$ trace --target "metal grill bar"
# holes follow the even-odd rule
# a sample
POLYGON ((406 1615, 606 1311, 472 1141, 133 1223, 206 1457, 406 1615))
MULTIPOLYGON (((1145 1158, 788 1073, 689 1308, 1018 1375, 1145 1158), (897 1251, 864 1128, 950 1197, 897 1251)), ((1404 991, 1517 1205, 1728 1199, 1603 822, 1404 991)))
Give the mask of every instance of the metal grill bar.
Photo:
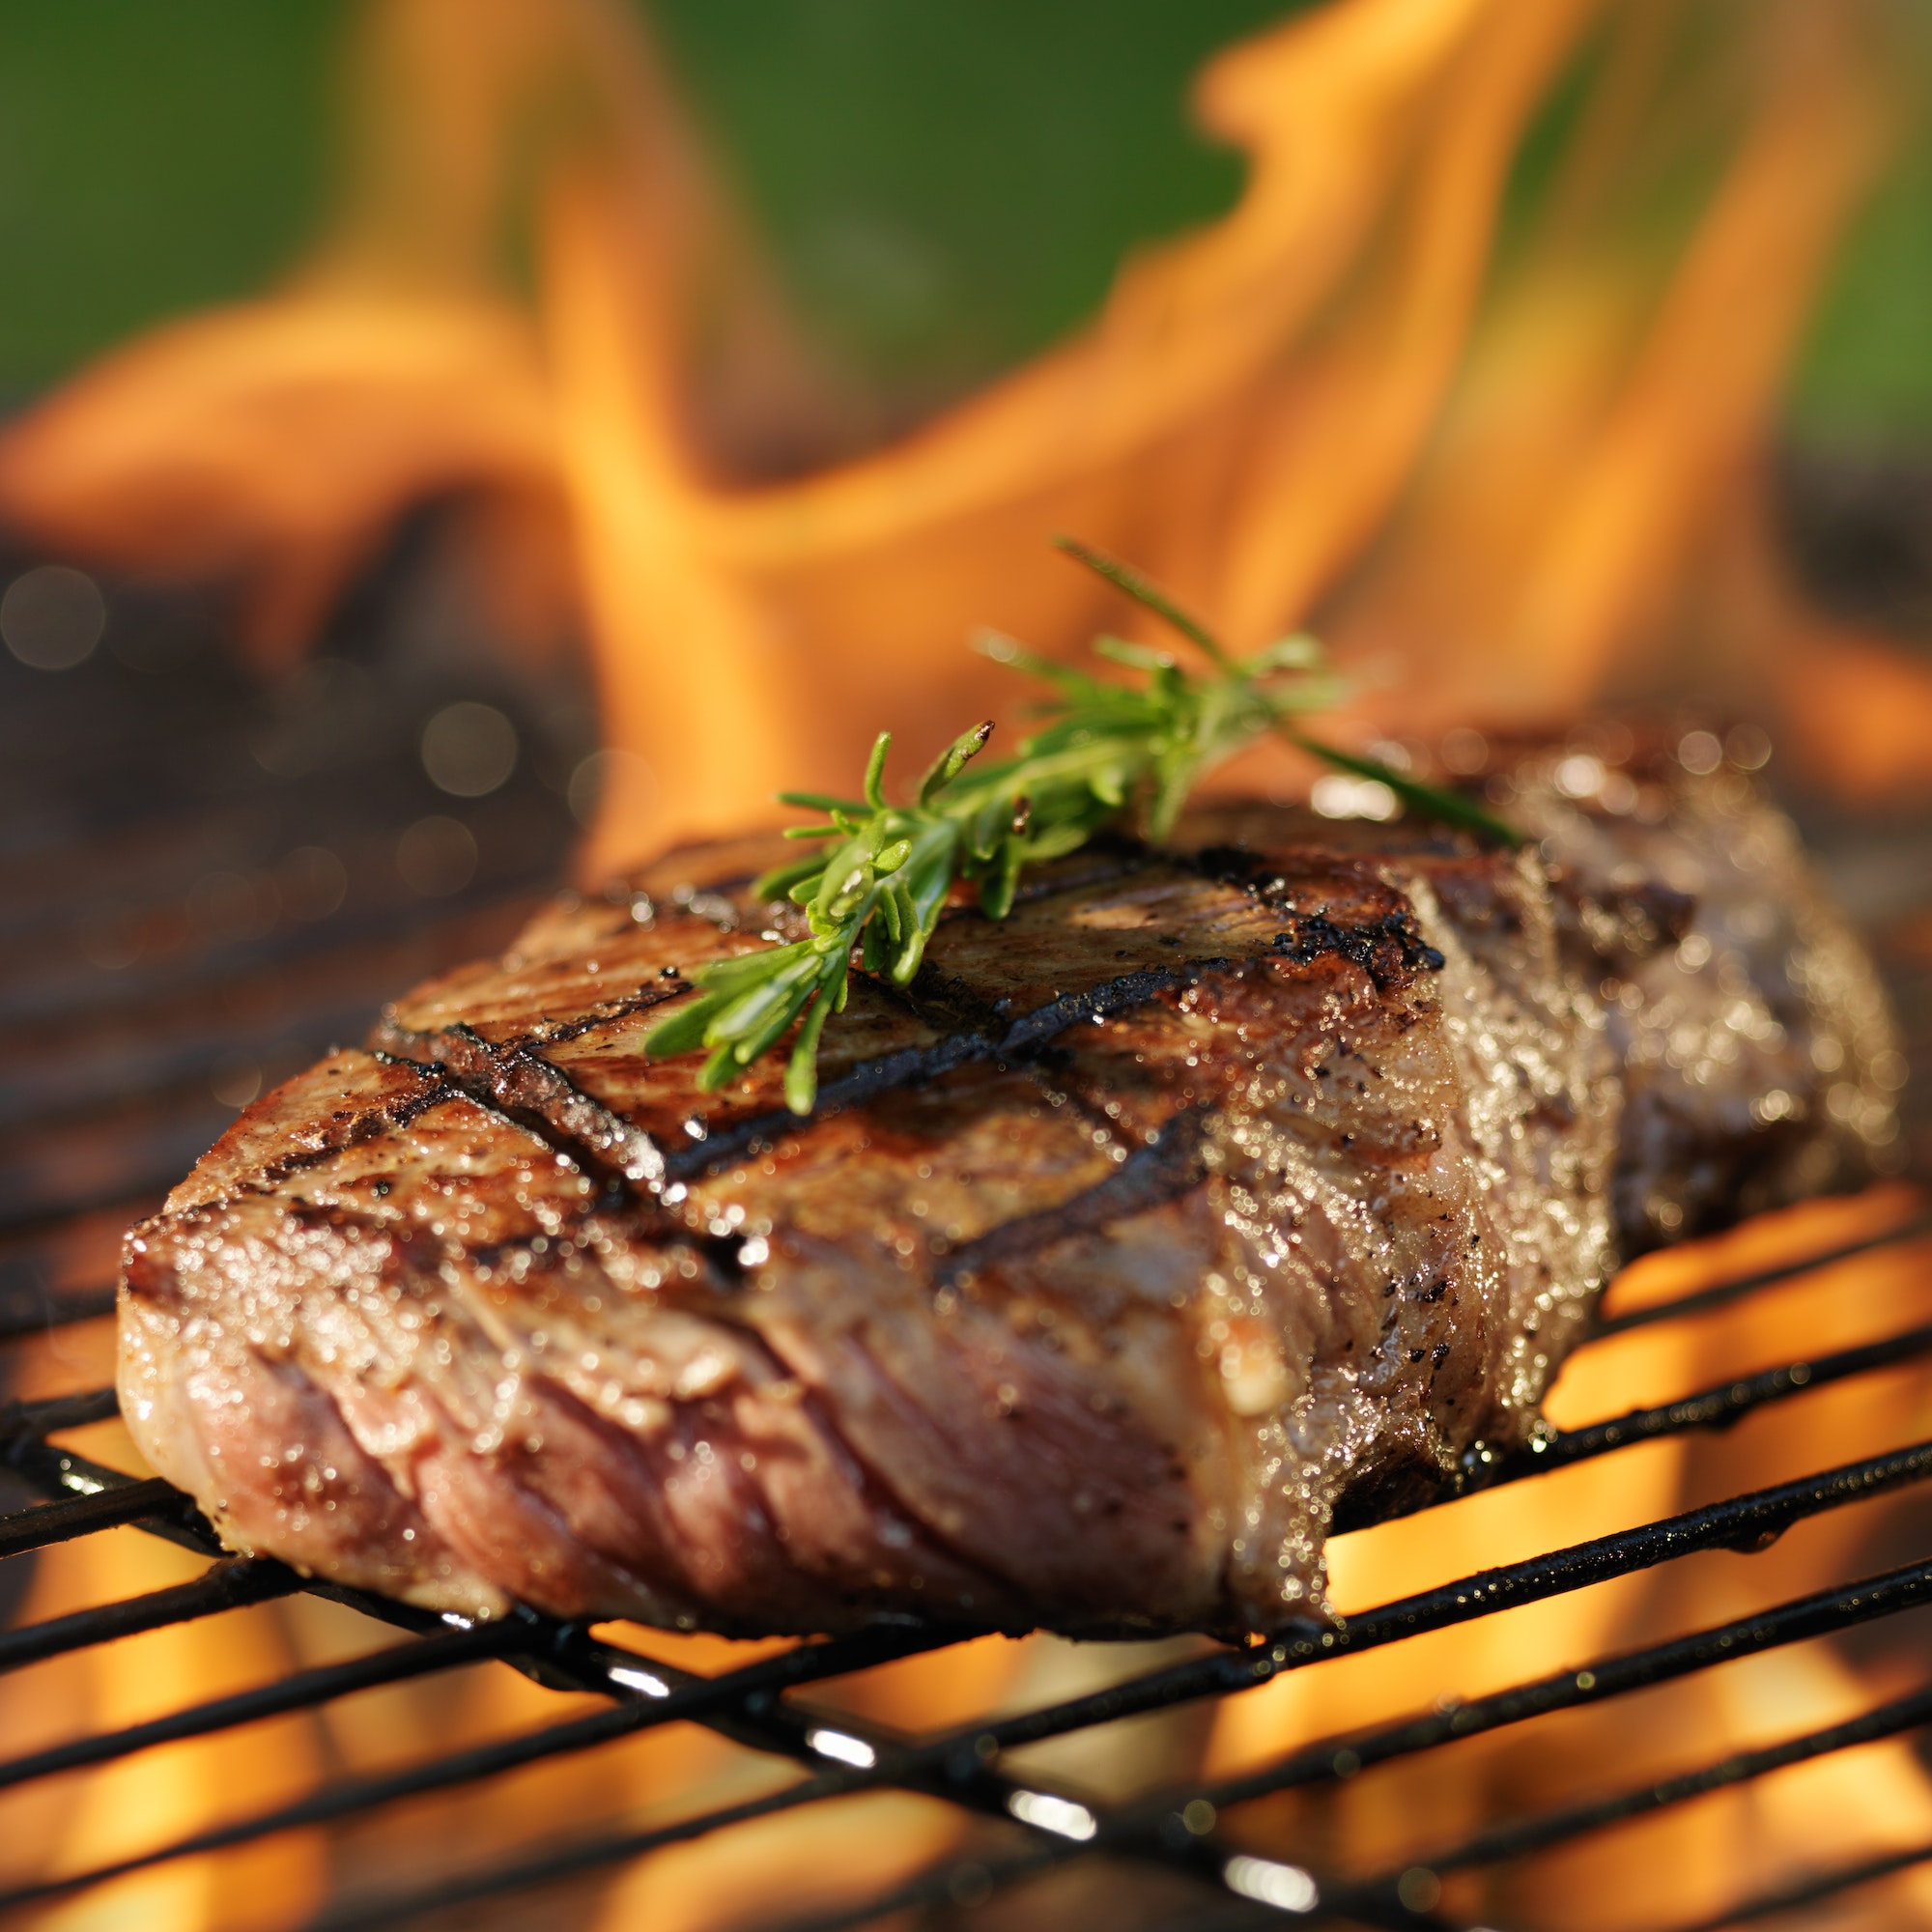
POLYGON ((1619 1448, 1692 1430, 1724 1429, 1759 1407, 1857 1376, 1913 1361, 1932 1351, 1932 1322, 1876 1342, 1767 1371, 1681 1399, 1574 1431, 1557 1432, 1542 1445, 1519 1459, 1509 1475, 1534 1474, 1539 1467, 1564 1466, 1619 1448))
MULTIPOLYGON (((390 1640, 368 1654, 0 1764, 0 1784, 20 1784, 295 1711, 328 1712, 338 1698, 471 1662, 605 1700, 593 1713, 323 1789, 116 1863, 14 1892, 1 1907, 307 1825, 352 1824, 424 1794, 458 1791, 684 1719, 806 1768, 797 1782, 756 1800, 646 1829, 618 1818, 571 1842, 526 1847, 494 1866, 329 1905, 316 1924, 337 1931, 464 1906, 854 1792, 910 1788, 1008 1822, 1004 1837, 980 1829, 985 1857, 938 1865, 819 1924, 859 1925, 900 1902, 1002 1908, 1009 1889, 1097 1854, 1203 1882, 1186 1932, 1281 1923, 1281 1913, 1229 1889, 1230 1807, 1652 1687, 1782 1646, 1866 1629, 1932 1600, 1932 1557, 1722 1625, 1299 1749, 1238 1777, 1106 1806, 1009 1777, 1010 1749, 1253 1687, 1332 1656, 1368 1651, 1721 1547, 1749 1550, 1793 1522, 1923 1482, 1932 1444, 1908 1447, 1415 1594, 1328 1631, 1306 1626, 1263 1648, 1208 1654, 1100 1690, 934 1736, 900 1737, 802 1701, 806 1688, 966 1634, 899 1628, 801 1649, 708 1679, 527 1613, 475 1632, 258 1560, 234 1561, 188 1501, 50 1441, 114 1412, 110 1390, 44 1402, 0 1406, 0 1464, 50 1501, 0 1519, 0 1556, 129 1522, 212 1561, 195 1581, 0 1634, 0 1671, 304 1591, 354 1608, 390 1640), (821 1724, 873 1763, 829 1760, 810 1741, 821 1724)), ((5 774, 20 810, 46 812, 55 846, 17 871, 12 922, 22 938, 0 982, 16 1080, 1 1103, 0 1346, 112 1313, 115 1291, 77 1272, 99 1264, 78 1214, 143 1213, 222 1124, 208 1083, 216 1056, 241 1049, 266 1079, 361 1029, 362 1009, 423 970, 488 951, 519 922, 517 904, 554 876, 575 832, 532 754, 496 804, 455 807, 427 787, 415 754, 421 720, 457 695, 504 704, 534 754, 547 730, 505 691, 433 687, 416 672, 375 667, 356 631, 384 607, 374 589, 330 647, 381 686, 392 741, 355 764, 265 782, 246 737, 264 698, 209 660, 169 680, 115 670, 111 652, 64 679, 38 682, 0 661, 24 764, 5 774), (84 923, 181 910, 195 877, 213 867, 253 869, 312 838, 345 856, 376 855, 329 923, 226 939, 204 929, 110 969, 85 962, 84 923), (418 812, 458 810, 474 826, 484 862, 461 898, 412 904, 383 854, 418 812), (95 739, 89 771, 53 751, 82 714, 95 739), (236 841, 257 820, 276 823, 276 847, 236 841)), ((1732 1422, 1816 1389, 1908 1368, 1932 1354, 1932 1322, 1549 1437, 1533 1450, 1463 1470, 1459 1494, 1732 1422)), ((1844 1261, 1932 1236, 1930 1212, 1884 1233, 1597 1322, 1584 1346, 1657 1323, 1690 1321, 1844 1261)), ((1687 1932, 1799 1910, 1932 1857, 1932 1842, 1771 1886, 1687 1932)), ((1440 1858, 1516 1857, 1536 1832, 1557 1843, 1658 1806, 1655 1783, 1471 1837, 1440 1858)), ((1323 1885, 1371 1925, 1443 1928, 1401 1873, 1323 1885)), ((1824 1754, 1898 1717, 1907 1700, 1766 1749, 1824 1754)), ((1775 1768, 1762 1753, 1704 1764, 1678 1778, 1757 1776, 1775 1768)), ((595 746, 586 724, 581 743, 557 741, 563 771, 595 746)))
MULTIPOLYGON (((1431 1871, 1451 1871, 1518 1857, 1824 1755, 1890 1737, 1932 1720, 1932 1689, 1921 1689, 1850 1719, 1749 1751, 1735 1753, 1716 1763, 1607 1798, 1481 1833, 1427 1859, 1431 1871)), ((1393 1894, 1401 1873, 1383 1875, 1362 1889, 1365 1897, 1393 1894)), ((1344 1911, 1352 1911, 1354 1894, 1346 1889, 1341 1895, 1344 1911)))
POLYGON ((652 1829, 591 1839, 510 1865, 376 1899, 347 1902, 311 1919, 303 1932, 354 1932, 548 1884, 699 1837, 732 1826, 753 1822, 807 1804, 845 1794, 855 1787, 839 1773, 826 1772, 785 1791, 652 1829))
POLYGON ((44 1436, 112 1419, 119 1412, 115 1389, 107 1387, 38 1402, 16 1402, 0 1405, 0 1444, 29 1436, 44 1436))
MULTIPOLYGON (((922 1742, 891 1739, 841 1715, 825 1720, 874 1753, 872 1766, 827 1765, 806 1741, 814 1714, 777 1699, 779 1691, 950 1639, 955 1633, 903 1631, 801 1649, 716 1679, 695 1678, 535 1616, 453 1634, 429 1616, 328 1586, 303 1585, 275 1563, 222 1563, 196 1582, 0 1636, 1 1666, 309 1587, 420 1634, 418 1641, 0 1766, 0 1786, 71 1770, 488 1656, 545 1681, 613 1697, 612 1709, 375 1777, 343 1781, 301 1800, 136 1856, 0 1896, 0 1910, 28 1904, 178 1858, 248 1843, 277 1832, 337 1821, 601 1744, 668 1720, 692 1719, 814 1767, 802 1782, 752 1802, 646 1831, 611 1832, 428 1887, 332 1907, 315 1924, 341 1932, 521 1889, 846 1793, 891 1787, 925 1790, 1010 1819, 1017 1789, 995 1763, 1010 1747, 1249 1687, 1331 1655, 1360 1652, 1716 1548, 1754 1548, 1801 1519, 1898 1490, 1932 1474, 1928 1441, 1421 1592, 1327 1631, 1307 1627, 1262 1650, 1215 1653, 1093 1693, 922 1742)), ((1860 1625, 1932 1600, 1932 1562, 1511 1690, 1356 1739, 1318 1747, 1198 1796, 1216 1808, 1706 1668, 1726 1660, 1860 1625)), ((131 1520, 210 1554, 219 1546, 193 1509, 165 1485, 136 1481, 51 1444, 49 1436, 112 1415, 111 1390, 0 1408, 6 1461, 55 1500, 0 1520, 0 1552, 131 1520)), ((1920 1358, 1932 1349, 1932 1323, 1764 1373, 1548 1439, 1541 1449, 1472 1473, 1471 1490, 1693 1430, 1721 1427, 1774 1401, 1920 1358)), ((1436 1869, 1505 1859, 1927 1720, 1929 1690, 1819 1732, 1467 1841, 1441 1853, 1436 1869)), ((1028 1851, 972 1871, 972 1885, 1001 1889, 1098 1849, 1215 1876, 1230 1853, 1217 1836, 1187 1832, 1180 1795, 1105 1814, 1064 1798, 1093 1828, 1077 1840, 1027 1824, 1028 1851)), ((1726 1303, 1755 1290, 1932 1231, 1924 1216, 1877 1236, 1602 1325, 1599 1335, 1726 1303)), ((1360 1922, 1415 1926, 1435 1922, 1401 1903, 1401 1874, 1383 1874, 1324 1894, 1360 1922)), ((947 1865, 824 1925, 858 1925, 885 1911, 957 1897, 961 1870, 947 1865)), ((1899 1861, 1868 1861, 1807 1882, 1804 1900, 1896 1870, 1899 1861)), ((1249 1919, 1250 1907, 1231 1903, 1230 1924, 1249 1919)), ((1755 1916, 1787 1908, 1769 1892, 1755 1916)))
MULTIPOLYGON (((110 1286, 49 1295, 42 1305, 0 1312, 0 1344, 31 1338, 57 1326, 98 1319, 114 1313, 117 1292, 110 1286)), ((0 1231, 5 1229, 5 1221, 0 1219, 0 1231)))
POLYGON ((1344 1778, 1373 1765, 1540 1716, 1650 1688, 1722 1662, 1859 1625, 1932 1602, 1932 1562, 1925 1562, 1628 1654, 1606 1658, 1490 1697, 1481 1698, 1363 1737, 1329 1741, 1301 1750, 1273 1767, 1207 1790, 1206 1795, 1218 1810, 1296 1785, 1344 1778))
POLYGON ((301 1709, 361 1690, 460 1666, 500 1655, 519 1635, 512 1626, 492 1625, 431 1635, 345 1662, 298 1672, 258 1689, 196 1704, 166 1717, 84 1739, 0 1763, 0 1789, 73 1769, 112 1761, 145 1749, 301 1709))
MULTIPOLYGON (((928 1759, 936 1769, 960 1747, 989 1737, 1002 1750, 1205 1696, 1248 1688, 1328 1656, 1358 1653, 1650 1568, 1700 1550, 1759 1548, 1803 1519, 1877 1496, 1932 1475, 1932 1440, 1513 1564, 1472 1575, 1357 1616, 1330 1630, 1304 1625, 1301 1633, 1256 1650, 1219 1653, 1156 1671, 1122 1686, 972 1728, 972 1732, 924 1745, 912 1762, 893 1768, 895 1782, 928 1759)), ((885 1767, 858 1775, 869 1782, 882 1781, 885 1767)), ((946 1634, 933 1632, 925 1641, 944 1641, 946 1634)))
POLYGON ((1094 1695, 984 1728, 1006 1747, 1215 1691, 1243 1689, 1329 1656, 1358 1653, 1650 1568, 1697 1551, 1720 1548, 1753 1550, 1804 1518, 1884 1493, 1932 1475, 1932 1442, 1926 1442, 1500 1568, 1485 1571, 1360 1615, 1334 1630, 1306 1632, 1264 1648, 1217 1656, 1175 1667, 1094 1695))
POLYGON ((1749 1294, 1885 1247, 1895 1246, 1932 1232, 1932 1211, 1885 1232, 1702 1290, 1690 1294, 1602 1319, 1593 1324, 1588 1341, 1602 1340, 1661 1321, 1690 1318, 1732 1304, 1749 1294))
POLYGON ((1932 1351, 1932 1322, 1879 1341, 1720 1383, 1702 1391, 1572 1431, 1550 1431, 1515 1453, 1490 1461, 1473 1458, 1443 1492, 1402 1508, 1379 1512, 1377 1520, 1436 1507, 1441 1503, 1592 1459, 1612 1451, 1698 1430, 1724 1430, 1760 1407, 1852 1377, 1908 1363, 1932 1351))
POLYGON ((160 1479, 149 1479, 122 1487, 105 1488, 47 1503, 0 1520, 0 1559, 107 1528, 179 1512, 185 1498, 160 1479))
POLYGON ((302 1578, 280 1563, 263 1559, 241 1559, 217 1564, 201 1578, 115 1604, 71 1613, 0 1634, 0 1673, 115 1639, 293 1594, 304 1587, 302 1578))
POLYGON ((1723 1932, 1723 1928, 1747 1923, 1785 1914, 1932 1861, 1932 1842, 1895 1853, 1847 1864, 1792 1885, 1757 1893, 1720 1914, 1672 1928, 1670 1932, 1723 1932))

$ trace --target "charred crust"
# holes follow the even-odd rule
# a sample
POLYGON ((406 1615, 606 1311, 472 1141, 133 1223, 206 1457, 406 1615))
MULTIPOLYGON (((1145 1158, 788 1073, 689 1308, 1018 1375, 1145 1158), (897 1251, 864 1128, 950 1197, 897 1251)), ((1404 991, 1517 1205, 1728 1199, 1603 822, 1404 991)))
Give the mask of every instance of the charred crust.
POLYGON ((386 1022, 374 1035, 373 1047, 423 1068, 441 1072, 470 1098, 506 1117, 611 1189, 638 1187, 654 1196, 662 1188, 666 1172, 664 1157, 655 1141, 582 1091, 556 1066, 521 1042, 494 1047, 465 1022, 425 1035, 386 1022))
POLYGON ((1336 1498, 1328 1530, 1337 1535, 1409 1514, 1463 1492, 1454 1467, 1412 1442, 1396 1442, 1386 1456, 1352 1475, 1336 1498))
POLYGON ((990 1060, 1003 1065, 1025 1066, 1050 1057, 1057 1037, 1078 1022, 1104 1018, 1192 984, 1208 975, 1236 971, 1254 963, 1211 958, 1128 973, 1083 991, 1052 1000, 1009 1023, 957 980, 935 977, 916 981, 909 1008, 923 1018, 933 1018, 933 1009, 972 1015, 967 1025, 927 1045, 901 1049, 862 1064, 822 1086, 811 1113, 803 1118, 779 1109, 745 1120, 691 1148, 672 1150, 664 1156, 666 1180, 690 1180, 729 1164, 748 1152, 835 1114, 917 1084, 924 1084, 974 1061, 990 1060))
POLYGON ((687 1181, 732 1163, 747 1152, 778 1141, 813 1122, 915 1084, 924 1084, 971 1062, 995 1057, 997 1043, 979 1033, 957 1033, 925 1046, 899 1049, 860 1065, 821 1087, 810 1115, 802 1118, 783 1108, 753 1116, 721 1131, 710 1132, 704 1142, 669 1151, 664 1158, 664 1177, 668 1181, 687 1181))
POLYGON ((257 1170, 256 1184, 271 1186, 347 1149, 375 1138, 378 1134, 409 1125, 432 1108, 457 1096, 455 1089, 446 1082, 434 1077, 432 1069, 415 1068, 423 1083, 416 1092, 378 1107, 351 1112, 346 1122, 339 1111, 331 1119, 340 1123, 333 1131, 307 1136, 300 1147, 292 1150, 257 1170))
MULTIPOLYGON (((927 968, 908 990, 874 981, 885 998, 943 1032, 940 1038, 859 1064, 824 1084, 806 1121, 779 1108, 737 1122, 692 1147, 664 1148, 582 1089, 536 1049, 673 997, 685 988, 680 979, 495 1046, 465 1023, 420 1033, 389 1020, 373 1037, 372 1047, 444 1076, 577 1163, 617 1194, 656 1196, 666 1183, 698 1179, 808 1124, 983 1060, 1018 1066, 1052 1057, 1056 1038, 1080 1022, 1102 1019, 1191 986, 1208 976, 1244 973, 1260 962, 1216 956, 1130 971, 1077 992, 1060 995, 1014 1018, 962 981, 927 968)), ((1283 911, 1273 956, 1306 966, 1331 955, 1361 968, 1385 992, 1442 961, 1423 940, 1405 899, 1365 866, 1315 853, 1294 887, 1255 855, 1223 847, 1182 862, 1189 870, 1241 886, 1283 911), (1290 903, 1312 893, 1323 903, 1320 912, 1290 903), (1345 906, 1361 906, 1365 917, 1350 919, 1345 906)), ((1026 895, 1045 899, 1174 860, 1118 833, 1095 840, 1077 859, 1044 870, 1026 895)), ((724 895, 747 883, 737 876, 698 886, 680 884, 659 897, 688 916, 723 918, 724 895)))
POLYGON ((1228 971, 1233 962, 1220 957, 1191 961, 1172 968, 1139 969, 1082 991, 1053 999, 1010 1023, 998 1046, 1002 1058, 1020 1055, 1080 1021, 1098 1019, 1150 1001, 1163 993, 1182 987, 1207 975, 1228 971))
POLYGON ((1301 964, 1312 964, 1325 954, 1338 955, 1367 972, 1380 992, 1401 991, 1421 972, 1440 971, 1445 962, 1441 952, 1426 942, 1408 901, 1359 863, 1315 852, 1304 854, 1293 872, 1278 861, 1243 847, 1209 846, 1192 855, 1192 866, 1205 876, 1239 889, 1284 916, 1284 925, 1273 941, 1276 954, 1301 964))
POLYGON ((140 1222, 129 1233, 125 1244, 119 1285, 123 1297, 171 1311, 179 1311, 185 1302, 176 1268, 157 1262, 147 1250, 147 1240, 179 1222, 180 1216, 164 1213, 140 1222))
POLYGON ((1312 964, 1325 954, 1338 955, 1365 971, 1380 992, 1400 991, 1409 985, 1420 972, 1442 970, 1445 955, 1425 941, 1411 912, 1388 913, 1366 926, 1343 926, 1320 915, 1290 915, 1291 923, 1274 938, 1275 952, 1299 964, 1312 964))
POLYGON ((270 1191, 287 1179, 382 1133, 405 1127, 435 1107, 461 1096, 461 1090, 442 1077, 440 1068, 412 1064, 379 1051, 371 1054, 382 1065, 406 1065, 420 1083, 415 1092, 373 1105, 330 1111, 324 1125, 301 1131, 299 1138, 273 1158, 256 1165, 233 1184, 179 1208, 168 1208, 136 1226, 129 1238, 220 1209, 246 1194, 270 1191))
POLYGON ((1204 877, 1239 889, 1271 904, 1290 888, 1284 869, 1267 855, 1241 845, 1221 845, 1205 846, 1185 856, 1183 861, 1204 877))

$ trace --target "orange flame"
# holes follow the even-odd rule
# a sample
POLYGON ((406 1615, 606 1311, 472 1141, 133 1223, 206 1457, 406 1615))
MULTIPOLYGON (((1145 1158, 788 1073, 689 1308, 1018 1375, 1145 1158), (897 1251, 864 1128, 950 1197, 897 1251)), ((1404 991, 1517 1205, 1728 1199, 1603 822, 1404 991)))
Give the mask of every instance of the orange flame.
MULTIPOLYGON (((1138 558, 1246 646, 1315 616, 1366 687, 1363 708, 1382 726, 1566 717, 1648 646, 1681 642, 1697 561, 1747 480, 1821 266, 1887 145, 1889 113, 1863 11, 1790 0, 1723 12, 1731 43, 1688 106, 1670 56, 1690 0, 1342 0, 1218 56, 1195 89, 1201 123, 1250 158, 1247 192, 1221 223, 1130 262, 1091 327, 889 447, 779 482, 758 475, 834 416, 720 199, 633 20, 607 0, 388 0, 370 11, 361 55, 367 148, 334 236, 282 296, 165 329, 97 367, 0 438, 0 511, 60 548, 142 573, 231 579, 259 649, 287 650, 403 506, 459 489, 509 504, 481 558, 502 578, 540 582, 560 508, 575 560, 566 574, 594 644, 608 741, 624 753, 590 859, 601 865, 668 830, 715 830, 763 813, 774 785, 838 786, 888 723, 918 752, 1008 696, 960 645, 980 621, 1069 652, 1109 607, 1043 543, 1066 527, 1138 558), (566 90, 579 110, 542 165, 535 302, 496 293, 485 269, 515 191, 508 157, 532 102, 566 90), (1498 255, 1498 216, 1526 126, 1563 71, 1582 75, 1584 110, 1532 225, 1498 255), (1687 137, 1713 150, 1674 245, 1642 232, 1632 178, 1687 137)), ((1752 634, 1804 648, 1779 597, 1752 634)))

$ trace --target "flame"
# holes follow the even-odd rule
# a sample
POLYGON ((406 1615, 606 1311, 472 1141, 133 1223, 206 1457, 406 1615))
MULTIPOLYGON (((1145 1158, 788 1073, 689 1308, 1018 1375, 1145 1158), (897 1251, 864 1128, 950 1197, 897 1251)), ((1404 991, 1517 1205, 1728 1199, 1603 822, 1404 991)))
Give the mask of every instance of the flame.
MULTIPOLYGON (((307 1723, 296 1718, 178 1744, 122 1760, 89 1776, 51 1780, 24 1806, 10 1806, 6 1871, 15 1882, 86 1868, 146 1850, 254 1807, 295 1798, 315 1783, 322 1768, 307 1723)), ((273 1618, 232 1618, 214 1642, 201 1625, 177 1626, 59 1660, 28 1674, 5 1703, 10 1751, 86 1731, 114 1730, 271 1679, 296 1666, 273 1618)), ((327 1895, 323 1846, 312 1834, 269 1839, 239 1858, 211 1855, 178 1861, 110 1883, 35 1915, 36 1932, 105 1932, 134 1924, 162 1928, 278 1926, 298 1918, 327 1895)), ((132 1529, 87 1540, 43 1564, 21 1618, 33 1621, 187 1581, 204 1567, 189 1556, 132 1529)))
MULTIPOLYGON (((1897 119, 1867 10, 1788 0, 1719 9, 1723 48, 1680 77, 1692 0, 1340 0, 1221 54, 1199 76, 1193 102, 1203 128, 1248 156, 1247 190, 1225 220, 1130 260, 1092 326, 885 448, 770 475, 836 443, 837 395, 793 336, 634 18, 608 0, 388 0, 368 10, 359 50, 362 140, 336 225, 304 273, 277 297, 174 326, 104 360, 0 437, 0 513, 64 552, 142 574, 227 581, 257 650, 286 655, 405 505, 458 492, 499 506, 476 559, 540 629, 566 606, 591 636, 615 783, 585 862, 593 869, 670 831, 714 831, 765 813, 773 787, 843 785, 876 728, 893 725, 915 754, 1009 696, 961 643, 982 622, 1068 653, 1111 608, 1044 544, 1065 527, 1132 555, 1249 646, 1313 616, 1361 679, 1363 726, 1560 720, 1608 684, 1680 668, 1688 626, 1786 666, 1825 647, 1816 623, 1761 571, 1714 616, 1708 557, 1760 461, 1783 374, 1833 241, 1884 157, 1897 119), (549 114, 537 171, 534 295, 513 300, 491 279, 534 105, 567 89, 574 116, 549 114), (1500 230, 1514 157, 1553 85, 1566 74, 1582 99, 1551 185, 1520 235, 1500 230), (1657 176, 1685 204, 1660 242, 1657 176)), ((1925 673, 1881 646, 1880 706, 1923 718, 1932 702, 1925 673)))

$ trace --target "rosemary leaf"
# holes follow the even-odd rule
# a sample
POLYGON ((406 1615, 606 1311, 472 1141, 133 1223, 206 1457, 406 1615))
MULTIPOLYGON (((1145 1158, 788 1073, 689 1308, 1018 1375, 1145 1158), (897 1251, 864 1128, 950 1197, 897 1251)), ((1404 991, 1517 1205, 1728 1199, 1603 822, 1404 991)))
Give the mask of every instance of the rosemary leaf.
POLYGON ((1080 561, 1161 617, 1196 644, 1220 669, 1232 669, 1233 661, 1223 646, 1203 626, 1168 599, 1152 582, 1124 563, 1069 536, 1055 538, 1056 547, 1080 561))
POLYGON ((1295 634, 1238 661, 1199 622, 1131 567, 1069 538, 1059 547, 1160 617, 1208 660, 1205 674, 1187 671, 1167 652, 1106 637, 1094 651, 1140 680, 1122 682, 1037 657, 996 633, 979 639, 980 650, 1052 689, 1040 727, 1006 761, 978 763, 994 727, 983 723, 961 734, 925 771, 911 804, 892 805, 885 786, 891 733, 874 740, 859 800, 813 792, 781 793, 781 802, 823 814, 828 823, 788 829, 787 837, 818 841, 816 849, 765 874, 754 891, 801 908, 810 936, 696 969, 694 997, 651 1030, 645 1051, 660 1058, 710 1049, 698 1085, 719 1089, 796 1029, 783 1081, 786 1105, 803 1115, 817 1101, 817 1055, 827 1022, 845 1008, 855 952, 865 971, 905 985, 913 979, 955 882, 971 886, 986 918, 1008 916, 1024 867, 1073 851, 1113 820, 1131 817, 1153 838, 1166 835, 1202 772, 1269 730, 1336 767, 1380 781, 1419 811, 1509 844, 1521 842, 1513 831, 1475 803, 1305 735, 1290 720, 1332 707, 1342 694, 1314 639, 1295 634))
POLYGON ((1284 729, 1280 734, 1294 746, 1339 768, 1380 782, 1425 815, 1469 830, 1517 850, 1525 842, 1523 837, 1498 817, 1462 794, 1421 782, 1379 760, 1341 750, 1295 731, 1284 729))

